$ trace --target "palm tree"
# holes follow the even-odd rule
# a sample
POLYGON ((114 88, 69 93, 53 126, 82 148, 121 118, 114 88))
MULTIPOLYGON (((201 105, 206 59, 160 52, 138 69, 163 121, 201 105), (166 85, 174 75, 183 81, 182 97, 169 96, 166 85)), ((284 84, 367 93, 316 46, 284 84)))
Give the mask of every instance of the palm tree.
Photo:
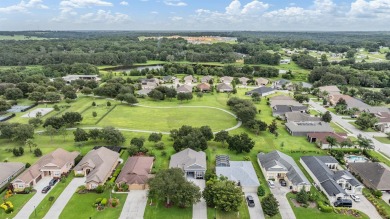
POLYGON ((336 146, 338 144, 337 139, 331 136, 327 136, 326 139, 327 143, 328 142, 330 150, 332 149, 332 147, 336 146))
POLYGON ((373 143, 372 140, 361 136, 360 134, 358 137, 358 138, 357 142, 360 148, 364 150, 368 150, 373 148, 374 147, 372 143, 373 143))

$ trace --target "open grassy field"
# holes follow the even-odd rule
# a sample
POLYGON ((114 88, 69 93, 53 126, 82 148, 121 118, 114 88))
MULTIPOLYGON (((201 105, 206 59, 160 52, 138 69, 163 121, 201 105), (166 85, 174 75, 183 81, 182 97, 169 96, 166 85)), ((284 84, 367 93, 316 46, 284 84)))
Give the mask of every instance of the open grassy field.
POLYGON ((389 144, 390 144, 390 139, 387 137, 374 137, 374 138, 382 143, 389 144))
POLYGON ((127 194, 112 194, 112 198, 119 198, 119 204, 116 208, 112 208, 108 207, 101 211, 97 211, 95 207, 92 206, 97 198, 105 198, 109 199, 110 195, 108 189, 104 193, 100 194, 95 193, 79 194, 75 193, 69 201, 65 208, 60 215, 60 219, 79 218, 89 218, 98 219, 115 218, 119 218, 122 209, 127 197, 127 194))
MULTIPOLYGON (((177 219, 191 219, 192 217, 192 206, 187 208, 180 208, 175 206, 168 208, 166 208, 162 202, 155 202, 152 206, 148 204, 146 206, 145 212, 144 215, 144 219, 158 219, 162 218, 177 219)), ((148 203, 150 203, 150 199, 149 198, 147 203, 148 203)))

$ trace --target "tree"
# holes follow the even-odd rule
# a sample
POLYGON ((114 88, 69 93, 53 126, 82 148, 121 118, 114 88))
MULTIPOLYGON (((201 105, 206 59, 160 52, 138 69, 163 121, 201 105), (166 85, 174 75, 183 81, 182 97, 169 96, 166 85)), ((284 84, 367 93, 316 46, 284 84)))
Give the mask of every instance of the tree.
POLYGON ((132 94, 126 93, 128 94, 124 94, 123 99, 123 101, 127 102, 128 104, 133 105, 137 103, 138 103, 138 99, 132 94))
POLYGON ((214 135, 210 127, 208 126, 203 126, 199 128, 201 129, 200 130, 202 134, 205 138, 208 141, 212 140, 214 137, 214 135))
POLYGON ((309 100, 309 99, 308 95, 299 94, 295 94, 294 97, 294 99, 298 101, 299 103, 303 103, 304 101, 308 102, 309 100))
POLYGON ((97 117, 97 112, 93 111, 92 114, 92 115, 94 118, 97 117))
POLYGON ((51 125, 47 125, 46 128, 45 133, 49 135, 51 140, 49 141, 52 142, 53 138, 54 135, 57 134, 57 129, 56 129, 51 125))
POLYGON ((197 92, 196 94, 197 98, 201 99, 203 97, 203 93, 201 92, 197 92))
POLYGON ((23 98, 23 94, 22 90, 21 90, 18 88, 7 88, 4 95, 7 100, 15 100, 23 98))
POLYGON ((261 100, 261 95, 259 93, 255 92, 253 93, 252 93, 251 97, 253 102, 260 102, 261 100))
POLYGON ((358 135, 358 139, 357 142, 360 148, 365 150, 372 149, 374 147, 373 144, 372 140, 364 137, 360 135, 358 135))
POLYGON ((272 123, 268 126, 269 131, 274 134, 276 131, 278 127, 277 128, 277 124, 276 119, 273 119, 272 123))
POLYGON ((28 122, 28 123, 34 127, 35 128, 39 127, 43 122, 40 118, 30 118, 28 122))
POLYGON ((12 151, 15 157, 22 156, 24 153, 24 149, 21 147, 17 148, 13 148, 13 150, 12 151))
POLYGON ((331 122, 332 118, 332 116, 329 111, 326 111, 322 116, 322 121, 327 122, 327 123, 331 122))
POLYGON ((181 101, 186 100, 188 101, 189 100, 193 99, 193 97, 192 93, 178 93, 177 95, 177 99, 181 101))
POLYGON ((99 139, 101 136, 101 131, 98 129, 93 129, 89 130, 89 131, 88 135, 90 139, 95 140, 99 139))
POLYGON ((305 190, 303 187, 300 191, 300 192, 297 193, 296 200, 297 202, 303 204, 307 204, 307 203, 309 199, 309 195, 305 190))
POLYGON ((184 174, 182 170, 178 168, 171 168, 169 169, 160 170, 155 176, 149 180, 149 192, 148 196, 153 197, 161 201, 166 202, 166 205, 169 206, 173 203, 177 203, 183 207, 190 206, 200 201, 200 191, 199 187, 190 182, 186 180, 184 174))
POLYGON ((206 182, 206 186, 202 194, 202 195, 206 202, 209 207, 214 207, 220 210, 227 212, 237 212, 243 200, 241 187, 238 187, 235 182, 228 180, 224 177, 219 178, 213 177, 206 182))
POLYGON ((62 117, 65 123, 71 126, 72 126, 76 123, 82 122, 83 118, 80 113, 76 112, 66 112, 62 117))
POLYGON ((265 195, 265 190, 263 186, 261 184, 258 188, 257 195, 261 197, 265 195))
POLYGON ((327 136, 326 139, 327 143, 328 142, 330 149, 331 149, 338 144, 337 139, 331 136, 327 136))
POLYGON ((223 147, 225 143, 229 137, 229 135, 228 131, 222 130, 221 131, 215 134, 214 141, 218 142, 222 142, 223 147))
POLYGON ((267 128, 268 127, 266 123, 260 120, 253 120, 255 119, 248 121, 246 124, 247 127, 250 128, 257 136, 260 132, 261 131, 265 131, 267 128))
POLYGON ((30 151, 31 152, 32 152, 32 148, 35 147, 37 147, 37 145, 34 141, 33 143, 33 139, 26 139, 25 144, 26 147, 29 147, 30 151))
POLYGON ((45 100, 52 103, 55 102, 59 102, 61 99, 61 95, 59 93, 53 92, 49 92, 45 93, 45 100))
POLYGON ((45 128, 50 125, 51 127, 52 125, 52 128, 58 129, 66 124, 65 123, 65 122, 63 118, 61 117, 50 117, 46 119, 43 125, 44 129, 45 128))
POLYGON ((238 155, 238 153, 247 152, 249 153, 252 148, 254 147, 255 143, 251 138, 249 138, 248 134, 244 133, 239 134, 241 135, 235 135, 231 137, 229 137, 227 141, 229 150, 236 151, 238 155))
POLYGON ((34 128, 32 125, 26 124, 19 124, 12 129, 13 135, 12 139, 15 141, 24 142, 28 139, 30 139, 34 138, 34 128))
POLYGON ((65 140, 68 135, 68 133, 66 127, 62 126, 64 127, 62 127, 57 131, 63 136, 63 140, 65 143, 65 140))
POLYGON ((81 91, 81 93, 85 95, 89 95, 92 94, 92 89, 88 87, 84 87, 81 91))
POLYGON ((156 89, 154 89, 148 93, 148 96, 154 100, 164 100, 164 94, 160 91, 156 89))
POLYGON ((207 148, 207 141, 200 130, 198 129, 193 129, 191 132, 174 140, 174 142, 173 146, 176 152, 180 151, 186 148, 190 148, 197 151, 202 150, 206 150, 207 148))
POLYGON ((279 204, 278 202, 272 193, 262 199, 261 203, 263 210, 265 214, 271 217, 279 213, 279 209, 278 208, 279 204))
POLYGON ((117 145, 121 143, 125 142, 126 139, 125 138, 121 132, 113 127, 104 127, 101 132, 101 138, 107 143, 113 145, 117 145))
POLYGON ((35 158, 36 157, 41 157, 42 155, 42 151, 38 148, 37 147, 34 151, 35 158))
POLYGON ((162 134, 160 133, 151 133, 148 138, 148 141, 151 142, 156 142, 161 141, 162 137, 162 134))
POLYGON ((355 124, 362 130, 367 130, 368 128, 372 128, 378 121, 378 119, 373 114, 367 113, 361 113, 357 119, 356 118, 355 124))
POLYGON ((11 105, 4 100, 0 100, 0 112, 4 112, 11 108, 11 105))
POLYGON ((140 138, 134 137, 136 138, 132 138, 130 142, 131 145, 134 146, 139 147, 137 148, 142 148, 144 144, 145 140, 143 137, 138 137, 140 138))
POLYGON ((88 141, 88 138, 89 136, 85 130, 80 128, 78 128, 73 132, 74 136, 74 141, 77 142, 81 142, 88 141))

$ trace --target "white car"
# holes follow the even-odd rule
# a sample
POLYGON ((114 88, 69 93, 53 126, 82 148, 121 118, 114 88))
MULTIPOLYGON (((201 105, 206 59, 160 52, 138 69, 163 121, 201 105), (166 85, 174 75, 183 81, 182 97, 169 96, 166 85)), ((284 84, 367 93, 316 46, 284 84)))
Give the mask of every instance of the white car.
POLYGON ((271 188, 275 188, 275 185, 273 181, 272 180, 268 180, 269 187, 271 188))
POLYGON ((356 195, 351 194, 350 197, 356 202, 360 202, 360 197, 356 195))

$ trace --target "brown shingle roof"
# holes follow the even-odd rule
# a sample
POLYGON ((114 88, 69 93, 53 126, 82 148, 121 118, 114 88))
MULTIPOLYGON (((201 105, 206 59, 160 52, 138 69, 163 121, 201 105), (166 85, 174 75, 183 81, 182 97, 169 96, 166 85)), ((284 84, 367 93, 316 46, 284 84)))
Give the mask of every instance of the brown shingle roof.
POLYGON ((211 87, 210 84, 206 83, 200 83, 202 84, 198 84, 197 87, 198 89, 202 91, 206 91, 210 90, 211 87))
POLYGON ((308 133, 308 137, 312 138, 316 138, 318 143, 319 142, 324 144, 328 144, 327 140, 325 139, 329 136, 334 137, 338 143, 342 142, 346 140, 347 140, 347 136, 342 134, 329 132, 317 132, 315 133, 308 133))
POLYGON ((348 164, 351 171, 357 174, 362 178, 364 183, 368 187, 379 190, 383 191, 386 190, 390 190, 390 172, 389 167, 381 163, 374 162, 372 163, 368 162, 366 163, 350 163, 348 164))
POLYGON ((116 180, 116 183, 137 184, 146 184, 148 180, 151 176, 150 172, 152 167, 154 158, 152 157, 141 157, 137 156, 139 157, 131 157, 128 159, 123 167, 121 172, 116 180))

